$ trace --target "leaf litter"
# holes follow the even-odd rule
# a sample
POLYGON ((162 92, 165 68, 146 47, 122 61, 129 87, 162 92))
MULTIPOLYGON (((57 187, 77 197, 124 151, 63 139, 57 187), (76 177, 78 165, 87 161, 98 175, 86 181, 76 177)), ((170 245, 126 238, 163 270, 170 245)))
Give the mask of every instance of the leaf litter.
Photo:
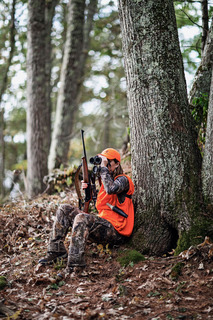
MULTIPOLYGON (((118 260, 120 253, 131 249, 124 245, 114 248, 104 247, 99 244, 89 243, 86 252, 87 266, 83 269, 77 269, 72 273, 64 276, 66 261, 59 261, 49 267, 38 264, 38 260, 45 255, 49 237, 56 210, 61 203, 77 203, 76 195, 72 192, 67 192, 66 196, 54 195, 43 195, 31 201, 20 200, 15 203, 8 203, 0 208, 0 260, 0 282, 4 278, 0 293, 0 317, 4 319, 18 319, 31 320, 60 319, 64 320, 81 319, 87 320, 92 319, 113 319, 123 320, 134 319, 138 320, 183 319, 213 319, 213 245, 207 237, 202 244, 190 248, 176 257, 172 256, 154 257, 146 256, 144 261, 121 266, 118 260)), ((70 232, 64 244, 68 249, 70 232)))

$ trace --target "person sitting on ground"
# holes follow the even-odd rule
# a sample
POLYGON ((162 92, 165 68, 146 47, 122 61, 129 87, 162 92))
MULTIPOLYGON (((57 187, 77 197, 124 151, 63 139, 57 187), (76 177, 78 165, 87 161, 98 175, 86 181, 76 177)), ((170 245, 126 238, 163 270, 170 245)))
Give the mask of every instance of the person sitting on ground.
MULTIPOLYGON (((122 243, 131 236, 134 224, 134 211, 132 199, 132 195, 134 191, 134 186, 131 178, 124 174, 120 163, 121 157, 118 151, 112 148, 108 148, 98 155, 102 159, 100 172, 101 180, 101 186, 97 198, 96 207, 98 211, 98 215, 89 214, 84 212, 79 209, 68 204, 64 204, 59 207, 56 213, 56 218, 53 227, 47 250, 47 256, 39 261, 42 265, 49 264, 57 260, 57 258, 67 258, 67 252, 64 243, 65 238, 68 232, 69 227, 72 227, 71 238, 68 255, 67 267, 67 271, 71 272, 74 267, 83 267, 86 265, 84 255, 87 238, 99 244, 109 244, 113 245, 122 243), (127 218, 120 215, 112 210, 107 204, 108 203, 119 208, 129 216, 127 218)), ((82 188, 84 189, 88 187, 87 183, 82 182, 82 188)))

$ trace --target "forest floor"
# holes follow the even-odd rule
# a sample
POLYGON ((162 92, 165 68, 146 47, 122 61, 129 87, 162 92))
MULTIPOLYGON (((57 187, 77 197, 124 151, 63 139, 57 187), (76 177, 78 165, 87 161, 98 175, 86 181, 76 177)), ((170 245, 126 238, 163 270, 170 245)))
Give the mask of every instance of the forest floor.
MULTIPOLYGON (((67 276, 63 276, 66 261, 57 263, 51 266, 43 266, 38 264, 38 260, 45 255, 50 231, 56 209, 62 203, 72 203, 77 201, 75 193, 70 193, 57 195, 43 195, 32 201, 21 200, 17 202, 12 202, 0 207, 0 286, 6 277, 5 288, 0 290, 0 313, 4 319, 24 319, 28 320, 59 319, 67 320, 72 319, 116 319, 120 320, 135 319, 213 319, 213 261, 212 257, 213 245, 208 241, 177 256, 170 255, 159 257, 145 256, 145 260, 135 264, 131 262, 125 267, 120 265, 117 258, 131 248, 125 246, 109 249, 90 243, 87 247, 86 256, 87 266, 81 270, 76 270, 67 276)), ((69 246, 69 235, 64 245, 69 246)))

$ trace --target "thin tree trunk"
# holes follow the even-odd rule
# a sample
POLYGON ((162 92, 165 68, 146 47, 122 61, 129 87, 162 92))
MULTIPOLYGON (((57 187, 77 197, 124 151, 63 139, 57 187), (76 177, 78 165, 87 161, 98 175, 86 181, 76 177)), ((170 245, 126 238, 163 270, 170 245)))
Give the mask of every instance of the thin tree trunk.
POLYGON ((0 110, 0 198, 3 198, 5 194, 4 184, 4 180, 5 162, 5 150, 4 133, 4 129, 5 125, 4 118, 4 110, 2 107, 0 110))
MULTIPOLYGON (((127 82, 128 105, 129 111, 133 179, 135 184, 136 233, 133 238, 133 243, 143 251, 156 254, 162 254, 175 247, 179 236, 178 251, 184 248, 194 241, 192 230, 196 233, 197 222, 200 218, 201 192, 201 160, 198 148, 196 144, 196 136, 193 128, 191 115, 187 99, 187 94, 181 53, 180 49, 173 2, 169 0, 140 0, 119 0, 119 11, 120 15, 125 67, 127 82)), ((206 226, 199 226, 199 231, 206 226)))
POLYGON ((62 65, 60 79, 60 89, 58 95, 55 120, 49 157, 48 166, 50 171, 55 168, 66 162, 69 149, 69 138, 74 122, 74 115, 77 107, 75 103, 77 94, 78 83, 80 72, 80 58, 83 46, 83 32, 84 20, 85 0, 70 0, 68 6, 68 22, 66 40, 62 65))
POLYGON ((52 109, 51 96, 52 87, 51 86, 51 81, 52 59, 52 52, 51 35, 53 20, 55 13, 55 9, 57 5, 59 2, 59 0, 53 0, 49 1, 46 1, 45 15, 46 31, 46 52, 45 50, 46 56, 46 101, 45 116, 46 122, 45 133, 47 141, 47 145, 49 151, 50 145, 51 143, 51 113, 52 109))
POLYGON ((3 94, 5 93, 8 83, 8 74, 11 64, 14 53, 15 47, 15 34, 16 30, 15 25, 15 12, 16 0, 13 0, 12 5, 11 13, 10 32, 10 51, 9 55, 2 79, 1 85, 0 88, 0 145, 0 195, 3 197, 5 193, 4 187, 5 157, 5 150, 4 131, 5 127, 4 114, 4 110, 1 106, 3 94))
POLYGON ((47 108, 46 99, 46 77, 45 52, 44 54, 46 36, 45 13, 45 1, 41 0, 28 0, 28 40, 27 63, 27 99, 28 103, 27 112, 27 155, 28 165, 27 172, 28 194, 29 197, 35 196, 44 190, 45 186, 43 182, 43 178, 48 172, 47 168, 48 148, 48 140, 46 136, 46 118, 47 113, 46 108, 47 108))
POLYGON ((207 122, 206 137, 204 153, 203 164, 202 172, 203 190, 206 201, 206 202, 211 204, 213 209, 213 67, 212 69, 212 77, 210 95, 209 100, 209 104, 207 122))
POLYGON ((84 27, 83 48, 82 53, 80 59, 81 63, 80 61, 81 71, 80 69, 79 89, 82 84, 84 77, 86 60, 88 56, 88 52, 90 47, 90 33, 93 27, 93 22, 94 16, 97 10, 97 8, 98 0, 90 0, 90 1, 87 6, 87 12, 86 19, 84 27))
POLYGON ((209 28, 208 25, 209 20, 208 13, 208 0, 202 0, 202 39, 201 50, 202 54, 203 54, 205 46, 208 33, 209 28))
POLYGON ((3 78, 1 87, 0 88, 0 102, 1 104, 3 94, 4 94, 7 87, 8 81, 8 75, 9 69, 11 65, 12 59, 14 54, 15 46, 15 34, 16 30, 15 25, 15 12, 16 0, 13 0, 12 4, 11 17, 11 21, 10 26, 11 24, 10 31, 10 51, 6 66, 4 74, 2 78, 3 78))
MULTIPOLYGON (((70 105, 74 105, 73 106, 70 111, 67 115, 67 120, 62 118, 61 129, 60 127, 60 121, 56 121, 54 126, 53 139, 51 146, 50 154, 49 159, 49 170, 51 171, 53 168, 58 166, 62 163, 66 163, 67 159, 70 142, 71 137, 73 132, 74 116, 76 111, 77 111, 80 98, 80 89, 84 78, 85 66, 88 53, 90 45, 90 33, 92 29, 93 23, 93 19, 94 15, 97 10, 97 0, 91 0, 87 6, 86 11, 87 11, 86 18, 83 30, 83 47, 78 49, 79 50, 78 54, 76 58, 77 59, 75 63, 78 61, 78 70, 74 71, 72 75, 70 73, 70 83, 67 79, 67 87, 73 82, 73 77, 75 80, 76 88, 73 87, 70 94, 70 105), (69 126, 65 131, 62 128, 62 127, 69 126), (60 131, 62 130, 64 135, 60 135, 60 131), (67 137, 64 133, 67 132, 67 137)), ((57 113, 57 117, 62 113, 62 109, 59 113, 59 108, 59 98, 58 96, 57 113)), ((65 61, 62 62, 65 64, 65 61)), ((65 102, 64 107, 65 109, 65 102)))

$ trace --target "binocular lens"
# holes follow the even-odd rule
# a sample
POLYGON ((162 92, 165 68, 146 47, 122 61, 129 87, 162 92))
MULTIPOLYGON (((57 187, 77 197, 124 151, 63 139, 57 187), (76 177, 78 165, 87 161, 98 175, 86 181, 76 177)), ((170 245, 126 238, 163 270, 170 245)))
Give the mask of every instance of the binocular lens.
POLYGON ((102 158, 97 155, 95 157, 91 157, 89 161, 91 162, 89 163, 96 165, 100 165, 102 160, 102 158))

